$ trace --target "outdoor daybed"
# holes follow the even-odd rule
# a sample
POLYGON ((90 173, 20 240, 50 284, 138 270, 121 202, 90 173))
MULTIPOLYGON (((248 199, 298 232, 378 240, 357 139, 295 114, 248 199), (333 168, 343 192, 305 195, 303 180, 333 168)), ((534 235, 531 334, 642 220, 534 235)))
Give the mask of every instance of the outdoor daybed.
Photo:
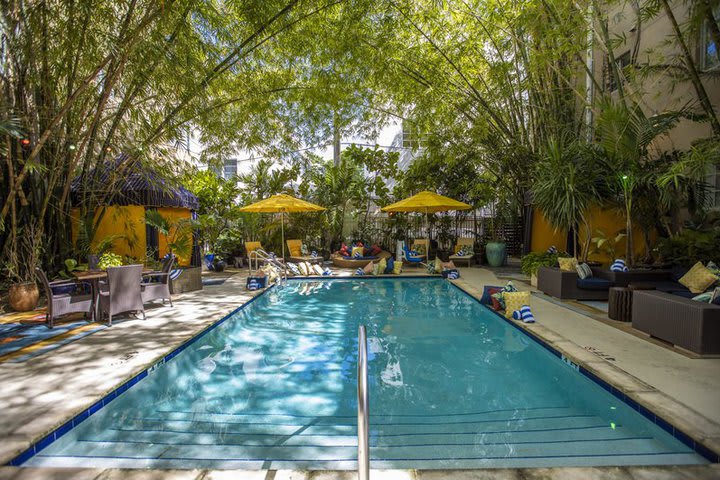
POLYGON ((354 269, 361 268, 373 261, 391 257, 392 253, 382 250, 378 255, 372 256, 366 256, 358 258, 344 257, 336 253, 332 254, 331 259, 334 266, 341 268, 349 268, 354 269))
POLYGON ((649 335, 690 351, 700 354, 720 354, 720 306, 691 299, 665 292, 657 291, 636 291, 633 296, 632 311, 632 327, 649 335))

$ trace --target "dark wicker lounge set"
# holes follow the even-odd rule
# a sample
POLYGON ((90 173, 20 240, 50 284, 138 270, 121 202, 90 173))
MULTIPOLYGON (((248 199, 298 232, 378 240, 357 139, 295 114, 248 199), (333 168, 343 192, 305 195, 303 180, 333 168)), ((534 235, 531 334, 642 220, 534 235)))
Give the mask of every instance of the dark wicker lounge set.
POLYGON ((720 306, 691 299, 696 295, 677 281, 684 272, 680 270, 633 270, 626 272, 612 272, 606 269, 592 267, 593 278, 582 280, 575 271, 562 271, 556 267, 541 267, 538 272, 538 290, 559 299, 586 300, 608 300, 608 315, 611 319, 632 322, 632 327, 653 337, 698 354, 720 354, 720 306))

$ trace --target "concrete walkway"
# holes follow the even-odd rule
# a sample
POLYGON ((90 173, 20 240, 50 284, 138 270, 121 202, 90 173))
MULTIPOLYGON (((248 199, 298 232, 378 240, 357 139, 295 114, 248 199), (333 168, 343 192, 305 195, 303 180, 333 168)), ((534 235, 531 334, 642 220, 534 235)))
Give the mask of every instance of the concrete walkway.
MULTIPOLYGON (((244 290, 245 276, 244 271, 228 279, 224 284, 176 297, 174 308, 160 307, 148 311, 147 320, 129 319, 49 353, 18 364, 0 363, 0 465, 4 464, 31 444, 92 404, 125 380, 162 358, 168 352, 250 299, 252 295, 244 290)), ((539 324, 533 326, 533 331, 604 377, 616 375, 621 383, 635 376, 631 386, 644 401, 652 403, 659 413, 684 420, 683 428, 702 429, 702 437, 714 447, 720 446, 720 400, 720 359, 691 359, 643 340, 553 303, 533 297, 533 309, 539 324)), ((716 466, 695 468, 629 468, 496 470, 465 472, 422 472, 408 471, 374 472, 373 478, 423 479, 436 478, 538 478, 696 478, 701 479, 720 478, 720 469, 716 466)), ((222 472, 192 471, 174 472, 150 471, 23 469, 0 467, 0 478, 77 478, 108 479, 113 478, 264 479, 355 478, 355 472, 222 472)), ((489 270, 465 267, 460 284, 476 296, 484 284, 503 284, 489 270)), ((516 283, 520 289, 531 289, 526 285, 516 283)), ((418 269, 415 274, 425 273, 418 269)))

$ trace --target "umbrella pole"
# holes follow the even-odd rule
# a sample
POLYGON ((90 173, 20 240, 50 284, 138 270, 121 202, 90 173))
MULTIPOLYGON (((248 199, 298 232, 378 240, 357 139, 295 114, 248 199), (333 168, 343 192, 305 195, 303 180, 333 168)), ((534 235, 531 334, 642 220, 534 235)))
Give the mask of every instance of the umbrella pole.
POLYGON ((284 212, 281 211, 281 226, 282 246, 282 260, 284 263, 285 259, 285 249, 284 228, 284 212))

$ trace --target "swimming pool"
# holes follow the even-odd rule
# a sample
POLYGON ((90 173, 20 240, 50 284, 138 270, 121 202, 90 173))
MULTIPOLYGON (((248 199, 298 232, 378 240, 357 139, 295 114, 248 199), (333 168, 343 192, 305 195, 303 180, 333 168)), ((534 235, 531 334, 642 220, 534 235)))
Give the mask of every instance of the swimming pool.
POLYGON ((370 398, 370 451, 372 468, 465 468, 601 465, 706 464, 705 459, 561 359, 447 281, 438 278, 292 281, 283 288, 270 290, 207 333, 102 408, 27 459, 23 466, 159 468, 321 469, 356 469, 356 373, 358 324, 367 324, 370 398))

